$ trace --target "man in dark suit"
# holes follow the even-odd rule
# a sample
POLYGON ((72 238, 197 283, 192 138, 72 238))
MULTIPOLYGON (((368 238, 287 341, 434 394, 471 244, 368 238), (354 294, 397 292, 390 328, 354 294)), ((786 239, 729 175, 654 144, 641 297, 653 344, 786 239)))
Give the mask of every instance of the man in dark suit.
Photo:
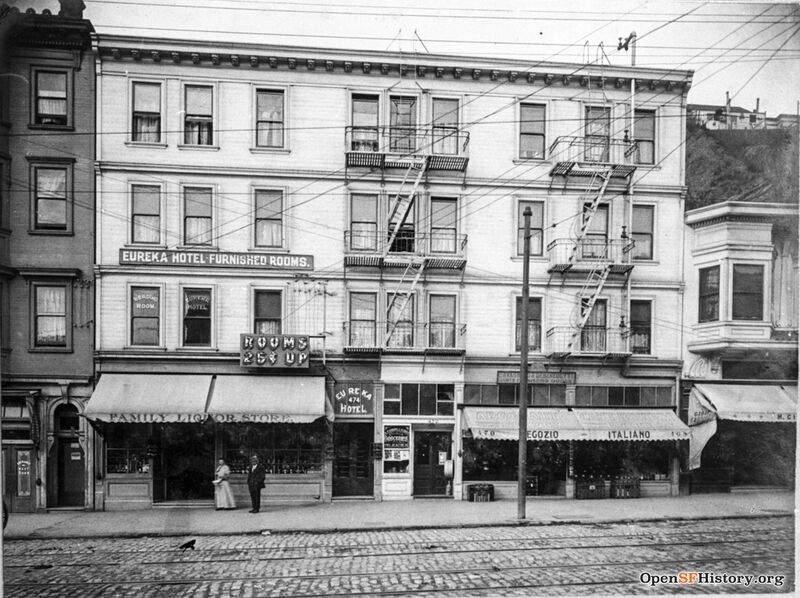
POLYGON ((253 513, 258 513, 260 509, 261 491, 265 486, 265 467, 261 464, 257 455, 252 455, 248 473, 247 482, 252 504, 252 509, 248 512, 253 513))

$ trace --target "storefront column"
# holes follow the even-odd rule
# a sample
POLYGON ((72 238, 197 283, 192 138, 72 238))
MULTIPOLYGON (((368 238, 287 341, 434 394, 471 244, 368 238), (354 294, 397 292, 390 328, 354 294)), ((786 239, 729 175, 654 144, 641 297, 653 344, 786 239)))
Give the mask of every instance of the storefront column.
MULTIPOLYGON (((383 435, 383 412, 384 384, 375 380, 374 387, 374 442, 382 447, 384 442, 383 435)), ((373 496, 376 501, 382 501, 383 466, 382 464, 383 450, 375 450, 373 456, 374 460, 373 477, 373 496)))
POLYGON ((454 472, 452 496, 456 500, 463 500, 463 456, 462 452, 463 440, 463 434, 462 411, 459 407, 463 404, 464 388, 464 384, 454 384, 454 412, 455 416, 452 458, 454 462, 454 472))
MULTIPOLYGON (((332 502, 333 485, 333 468, 334 454, 333 431, 333 424, 329 419, 326 423, 327 437, 325 441, 325 447, 323 451, 323 490, 322 503, 328 503, 332 502)), ((334 388, 335 384, 333 380, 326 379, 326 400, 332 403, 335 392, 334 388)))
POLYGON ((679 484, 680 472, 680 462, 678 450, 678 441, 676 441, 675 453, 671 458, 669 475, 670 485, 670 496, 679 496, 680 492, 679 484))
POLYGON ((570 499, 575 499, 574 463, 574 441, 570 440, 568 442, 568 449, 566 463, 565 492, 565 498, 570 499))

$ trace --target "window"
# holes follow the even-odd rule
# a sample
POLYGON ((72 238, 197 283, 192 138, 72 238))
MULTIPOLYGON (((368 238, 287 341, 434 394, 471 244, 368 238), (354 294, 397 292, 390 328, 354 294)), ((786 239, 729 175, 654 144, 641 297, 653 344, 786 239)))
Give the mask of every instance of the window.
POLYGON ((530 228, 530 255, 542 255, 543 251, 543 234, 544 206, 544 202, 520 201, 518 204, 518 224, 517 247, 517 254, 521 256, 524 255, 524 217, 523 212, 526 207, 530 207, 531 211, 530 228))
POLYGON ((586 107, 586 114, 585 137, 585 154, 584 159, 591 162, 608 162, 609 158, 610 134, 610 109, 606 107, 586 107))
POLYGON ((131 338, 131 345, 138 346, 159 346, 160 342, 160 289, 156 287, 131 287, 131 338))
POLYGON ((212 190, 208 188, 185 187, 184 192, 184 245, 211 245, 212 239, 212 190))
POLYGON ((414 296, 404 293, 397 293, 388 296, 387 305, 387 346, 395 348, 412 348, 414 345, 414 296))
POLYGON ((494 405, 498 404, 498 385, 494 384, 466 384, 464 387, 464 404, 471 404, 494 405))
POLYGON ((520 104, 520 141, 519 154, 521 159, 544 159, 545 155, 545 106, 532 104, 520 104))
MULTIPOLYGON (((541 298, 529 298, 528 303, 528 347, 529 351, 541 351, 541 298)), ((516 322, 515 329, 515 351, 521 351, 522 302, 522 297, 517 297, 515 303, 516 322)))
POLYGON ((378 195, 353 194, 351 197, 351 227, 350 250, 366 250, 377 251, 377 217, 378 195))
POLYGON ((351 151, 372 152, 379 152, 379 130, 378 126, 379 112, 379 101, 377 96, 359 94, 352 97, 352 128, 351 151))
POLYGON ((406 153, 411 153, 417 150, 416 134, 417 108, 417 101, 416 97, 400 96, 390 96, 390 110, 389 137, 390 151, 406 153))
POLYGON ((589 386, 577 385, 576 390, 576 405, 582 407, 606 407, 610 406, 625 407, 668 407, 673 406, 673 394, 672 387, 624 386, 589 386))
POLYGON ((651 348, 652 305, 650 301, 638 300, 632 300, 630 306, 630 320, 631 334, 630 338, 631 348, 631 352, 635 354, 651 354, 651 348))
POLYGON ((67 347, 67 285, 42 285, 34 285, 34 347, 67 347))
POLYGON ((386 384, 384 390, 384 415, 452 415, 454 400, 454 384, 426 384, 404 383, 402 384, 386 384))
POLYGON ((374 293, 350 293, 350 333, 349 344, 352 346, 376 346, 376 317, 377 309, 376 305, 377 295, 374 293))
POLYGON ((394 237, 390 244, 389 251, 395 253, 413 253, 415 250, 415 220, 414 216, 415 206, 417 202, 415 201, 408 207, 408 198, 400 195, 399 203, 396 205, 394 210, 390 210, 388 228, 388 236, 387 241, 391 240, 393 235, 394 237), (398 229, 398 225, 405 212, 405 217, 398 229), (396 236, 393 232, 397 229, 396 236))
POLYGON ((186 288, 183 292, 183 346, 211 346, 211 289, 190 289, 186 288))
POLYGON ((429 346, 440 348, 454 348, 456 345, 456 318, 455 314, 456 308, 456 297, 452 295, 430 295, 429 301, 430 315, 429 346))
POLYGON ((648 260, 653 259, 653 238, 654 206, 633 206, 632 215, 631 235, 635 243, 632 253, 633 259, 637 259, 648 260))
POLYGON ((655 111, 635 110, 634 127, 633 138, 636 143, 636 163, 641 164, 654 164, 655 150, 655 111))
POLYGON ((132 228, 131 239, 132 243, 158 244, 160 240, 160 188, 156 186, 133 185, 131 189, 132 193, 132 213, 131 222, 132 228))
POLYGON ((699 270, 699 322, 704 322, 715 321, 719 319, 720 266, 715 266, 699 270))
POLYGON ((606 204, 598 205, 594 214, 591 214, 591 204, 585 204, 583 214, 583 223, 586 232, 581 242, 581 259, 594 259, 607 257, 608 251, 609 206, 606 204))
POLYGON ((133 98, 132 141, 146 143, 161 143, 161 85, 157 83, 135 83, 133 85, 133 98))
MULTIPOLYGON (((604 352, 606 348, 606 328, 607 324, 606 311, 606 300, 601 299, 596 301, 592 309, 586 322, 581 331, 581 351, 586 352, 604 352)), ((581 304, 581 316, 583 317, 589 308, 589 299, 582 299, 581 304)))
POLYGON ((763 266, 757 265, 733 264, 733 275, 732 320, 763 320, 763 298, 764 270, 763 266))
POLYGON ((430 251, 433 253, 456 253, 457 243, 457 211, 456 213, 457 201, 455 198, 431 198, 431 232, 430 251))
POLYGON ((213 145, 213 88, 206 86, 192 86, 186 85, 185 90, 184 142, 188 145, 213 145))
POLYGON ((261 247, 281 247, 283 243, 283 228, 282 224, 283 204, 283 195, 281 191, 273 190, 255 190, 255 197, 256 206, 255 211, 255 245, 261 247))
POLYGON ((282 299, 280 291, 256 290, 254 296, 254 332, 257 334, 280 334, 282 320, 281 316, 282 306, 282 299))
POLYGON ((68 72, 35 71, 35 111, 33 123, 39 125, 49 125, 66 126, 68 122, 68 72))
POLYGON ((433 145, 432 150, 434 154, 445 154, 454 155, 459 154, 458 119, 458 100, 452 99, 433 98, 432 102, 433 122, 433 145))
POLYGON ((33 168, 35 183, 34 230, 45 230, 66 231, 68 227, 68 210, 67 201, 68 169, 51 167, 38 166, 33 168))
POLYGON ((275 148, 284 148, 284 92, 279 90, 256 90, 256 147, 275 148))

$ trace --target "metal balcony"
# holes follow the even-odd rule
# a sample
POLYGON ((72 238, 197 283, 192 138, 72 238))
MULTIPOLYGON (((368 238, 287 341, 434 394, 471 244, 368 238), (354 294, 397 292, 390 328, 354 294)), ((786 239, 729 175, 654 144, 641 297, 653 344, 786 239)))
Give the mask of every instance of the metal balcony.
POLYGON ((358 127, 350 126, 345 129, 346 167, 394 168, 407 169, 413 159, 427 158, 427 170, 465 172, 468 162, 469 133, 454 127, 439 126, 415 127, 392 126, 388 127, 358 127))
POLYGON ((418 233, 412 230, 399 232, 389 247, 390 233, 372 230, 347 230, 345 234, 345 266, 367 266, 387 268, 406 267, 410 259, 424 259, 427 269, 462 270, 466 265, 465 250, 468 235, 459 235, 452 231, 437 231, 426 233, 418 233))
POLYGON ((453 322, 433 322, 421 324, 403 321, 397 322, 352 321, 343 323, 344 333, 343 350, 348 353, 423 353, 435 355, 461 355, 465 352, 466 325, 453 322))
POLYGON ((558 326, 550 328, 546 334, 544 353, 549 357, 565 357, 571 355, 612 357, 626 357, 631 354, 630 345, 630 335, 627 327, 619 328, 586 325, 582 328, 571 326, 558 326))
POLYGON ((610 274, 625 274, 632 271, 631 252, 635 244, 631 239, 621 239, 609 240, 601 238, 586 237, 579 240, 566 238, 562 239, 556 239, 547 245, 549 263, 548 272, 564 273, 568 271, 579 272, 584 272, 596 269, 600 267, 610 266, 610 274))
POLYGON ((626 178, 636 170, 635 158, 638 154, 636 142, 595 136, 580 137, 574 136, 563 136, 557 138, 549 148, 548 157, 553 164, 550 176, 591 176, 608 172, 611 177, 626 178))

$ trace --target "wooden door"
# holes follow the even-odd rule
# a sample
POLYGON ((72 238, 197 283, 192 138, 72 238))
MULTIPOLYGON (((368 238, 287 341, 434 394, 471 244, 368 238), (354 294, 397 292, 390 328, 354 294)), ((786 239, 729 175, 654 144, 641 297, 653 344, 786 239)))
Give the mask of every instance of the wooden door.
POLYGON ((373 460, 371 450, 374 431, 372 423, 341 423, 337 422, 334 428, 333 497, 352 496, 373 496, 373 460))
POLYGON ((451 459, 451 432, 417 431, 415 435, 414 446, 414 496, 447 496, 447 481, 445 477, 444 461, 451 459))
POLYGON ((77 438, 58 438, 58 466, 57 475, 58 507, 73 507, 84 506, 85 466, 84 452, 77 438))

